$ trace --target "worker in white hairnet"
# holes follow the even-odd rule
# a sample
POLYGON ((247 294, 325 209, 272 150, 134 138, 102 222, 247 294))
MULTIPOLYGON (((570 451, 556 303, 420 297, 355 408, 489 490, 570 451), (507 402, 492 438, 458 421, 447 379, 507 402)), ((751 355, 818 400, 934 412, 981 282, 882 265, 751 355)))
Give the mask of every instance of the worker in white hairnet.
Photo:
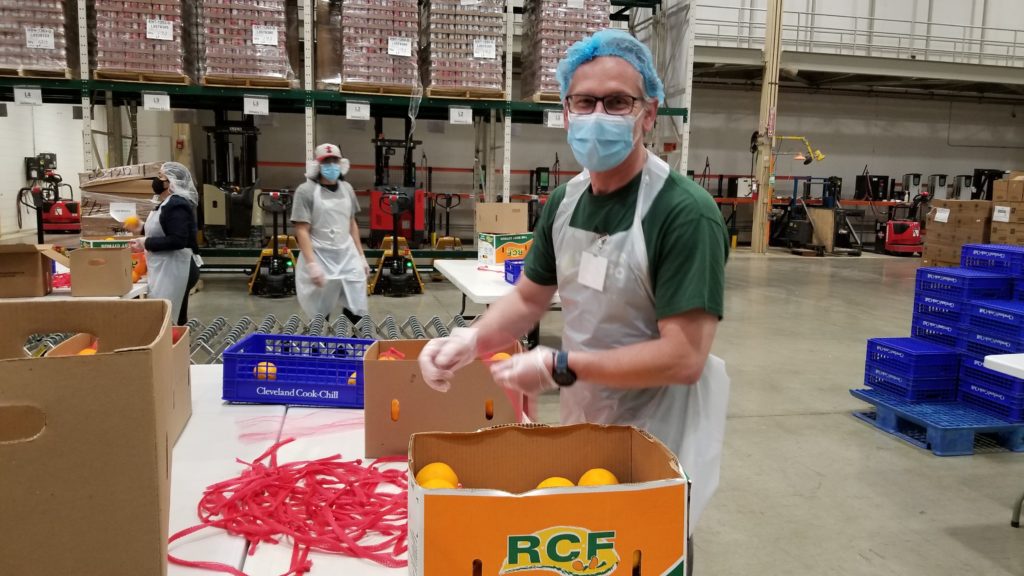
POLYGON ((155 199, 159 204, 149 215, 144 225, 131 231, 137 233, 144 232, 146 238, 132 241, 132 251, 138 252, 146 251, 148 297, 170 300, 172 307, 172 319, 179 325, 184 325, 187 321, 189 293, 199 280, 201 261, 198 256, 196 208, 199 198, 189 170, 182 164, 175 162, 163 163, 158 177, 152 182, 155 199))
POLYGON ((693 481, 691 516, 694 525, 717 485, 729 383, 723 361, 709 354, 724 307, 724 271, 729 245, 727 230, 713 198, 692 180, 671 170, 667 164, 644 148, 643 137, 653 129, 664 91, 648 48, 624 31, 603 30, 571 46, 558 68, 569 143, 584 171, 552 193, 535 228, 533 245, 526 259, 524 273, 513 292, 491 306, 471 327, 454 330, 450 337, 431 341, 418 358, 425 382, 439 390, 447 389, 454 371, 481 357, 486 359, 528 332, 549 308, 557 290, 565 319, 560 351, 542 347, 490 365, 496 383, 528 395, 560 391, 561 422, 631 425, 647 430, 671 449, 693 481))
POLYGON ((354 190, 344 179, 349 167, 349 161, 343 158, 337 145, 324 143, 315 149, 315 163, 310 163, 306 180, 295 191, 291 216, 301 253, 296 271, 296 292, 301 309, 310 317, 321 314, 328 318, 340 303, 344 314, 354 323, 368 313, 367 280, 370 269, 364 254, 358 225, 355 217, 360 209, 354 190))

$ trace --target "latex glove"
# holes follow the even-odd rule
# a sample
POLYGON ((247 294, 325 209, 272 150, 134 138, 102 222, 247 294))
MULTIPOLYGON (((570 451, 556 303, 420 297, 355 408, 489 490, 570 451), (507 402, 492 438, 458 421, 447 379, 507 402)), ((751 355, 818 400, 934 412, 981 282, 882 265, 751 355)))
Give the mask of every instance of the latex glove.
POLYGON ((476 357, 478 332, 476 328, 455 328, 450 336, 445 338, 436 338, 427 343, 418 357, 421 372, 425 381, 431 388, 443 392, 447 392, 455 371, 473 362, 476 357))
POLYGON ((363 266, 364 274, 369 277, 371 273, 371 269, 369 264, 365 256, 364 255, 362 259, 363 261, 363 266))
POLYGON ((145 251, 144 240, 142 239, 132 239, 129 244, 132 253, 140 253, 145 251))
POLYGON ((548 391, 556 390, 558 387, 553 378, 552 371, 553 349, 539 345, 531 351, 514 355, 509 359, 492 364, 490 368, 492 376, 498 385, 521 393, 530 396, 536 396, 548 391))
POLYGON ((326 282, 326 277, 322 268, 318 262, 310 261, 305 263, 306 272, 315 286, 318 287, 323 287, 326 282))

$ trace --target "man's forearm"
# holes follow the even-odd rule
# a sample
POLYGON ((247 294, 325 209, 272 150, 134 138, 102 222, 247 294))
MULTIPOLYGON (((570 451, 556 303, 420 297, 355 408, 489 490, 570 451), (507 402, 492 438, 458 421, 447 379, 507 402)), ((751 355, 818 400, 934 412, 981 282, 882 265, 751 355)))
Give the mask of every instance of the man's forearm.
POLYGON ((504 348, 533 329, 550 306, 550 294, 543 294, 548 291, 542 287, 540 296, 546 297, 542 304, 540 297, 531 298, 518 288, 510 294, 489 307, 486 313, 472 326, 479 329, 478 352, 481 356, 489 355, 504 348))

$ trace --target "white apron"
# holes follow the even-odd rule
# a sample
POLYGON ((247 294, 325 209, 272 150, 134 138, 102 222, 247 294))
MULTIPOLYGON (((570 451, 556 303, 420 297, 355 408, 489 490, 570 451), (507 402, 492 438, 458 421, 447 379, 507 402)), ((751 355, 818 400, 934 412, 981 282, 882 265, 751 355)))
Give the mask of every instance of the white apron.
MULTIPOLYGON (((147 250, 146 257, 148 292, 149 298, 170 300, 172 306, 172 323, 177 322, 187 287, 193 253, 190 247, 178 250, 152 252, 147 250)), ((172 196, 170 196, 148 215, 144 228, 145 238, 159 238, 167 236, 160 223, 161 210, 172 196)))
POLYGON ((299 303, 303 311, 310 317, 320 314, 329 316, 342 299, 342 305, 358 316, 368 314, 367 283, 361 255, 351 236, 351 221, 354 211, 350 195, 346 189, 348 184, 341 182, 337 192, 323 192, 319 183, 315 188, 310 226, 313 251, 326 277, 324 287, 316 287, 308 274, 301 253, 296 271, 296 290, 299 303))
MULTIPOLYGON (((669 176, 669 166, 649 152, 640 187, 632 227, 628 230, 605 237, 570 227, 571 216, 590 183, 589 172, 585 171, 567 183, 564 199, 557 211, 553 225, 558 284, 564 317, 563 348, 569 351, 602 351, 660 338, 646 248, 641 221, 669 176), (603 292, 579 282, 580 265, 584 251, 608 260, 603 292)), ((692 480, 690 533, 717 487, 730 383, 723 360, 709 355, 701 379, 694 385, 685 384, 632 390, 616 389, 581 380, 561 390, 561 422, 567 424, 585 422, 636 426, 654 435, 676 454, 683 468, 692 480)))

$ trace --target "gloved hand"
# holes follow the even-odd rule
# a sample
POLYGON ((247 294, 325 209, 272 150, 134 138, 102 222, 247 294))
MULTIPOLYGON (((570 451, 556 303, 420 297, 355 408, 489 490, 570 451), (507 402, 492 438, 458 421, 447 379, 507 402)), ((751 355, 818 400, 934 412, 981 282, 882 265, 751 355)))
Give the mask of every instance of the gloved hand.
POLYGON ((365 256, 365 254, 362 258, 363 263, 363 267, 364 273, 366 276, 370 276, 371 272, 371 269, 365 256))
POLYGON ((305 265, 306 272, 315 286, 318 287, 323 287, 326 282, 326 276, 322 268, 317 261, 307 261, 305 265))
POLYGON ((558 387, 553 378, 551 365, 553 349, 539 345, 531 351, 514 355, 509 359, 495 363, 490 367, 491 373, 496 383, 503 387, 517 391, 529 396, 536 396, 548 391, 556 390, 558 387))
POLYGON ((424 347, 418 358, 421 371, 425 381, 431 388, 445 393, 450 387, 450 383, 455 371, 471 363, 476 357, 478 331, 474 328, 455 328, 449 337, 433 339, 424 347))
POLYGON ((144 239, 132 239, 129 244, 130 250, 133 253, 140 253, 145 251, 144 239))

